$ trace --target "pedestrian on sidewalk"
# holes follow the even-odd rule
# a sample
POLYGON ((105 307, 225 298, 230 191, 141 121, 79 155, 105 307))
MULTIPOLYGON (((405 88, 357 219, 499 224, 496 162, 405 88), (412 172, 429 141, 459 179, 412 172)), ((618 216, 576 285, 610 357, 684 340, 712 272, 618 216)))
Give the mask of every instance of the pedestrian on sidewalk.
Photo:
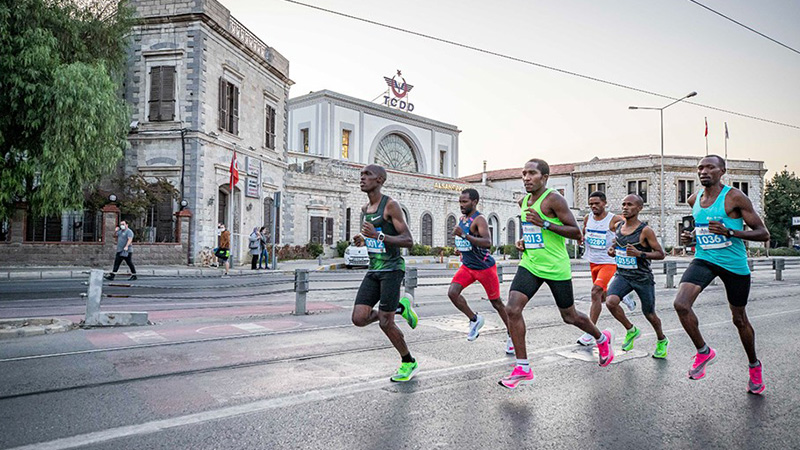
POLYGON ((132 254, 133 250, 132 246, 132 242, 134 235, 133 231, 127 227, 127 222, 123 220, 119 224, 115 229, 115 233, 114 235, 117 239, 116 254, 112 272, 106 275, 105 279, 110 280, 114 280, 117 272, 123 260, 125 261, 131 272, 130 281, 137 279, 136 271, 132 259, 132 254))
POLYGON ((223 223, 218 223, 218 229, 220 232, 218 246, 215 252, 215 256, 217 256, 218 260, 224 264, 224 272, 223 277, 228 277, 230 265, 229 266, 230 248, 231 243, 230 239, 231 235, 223 223))
POLYGON ((251 270, 256 270, 260 254, 261 254, 261 234, 259 231, 258 227, 254 227, 252 232, 249 237, 249 253, 251 256, 251 270))
POLYGON ((269 267, 268 239, 266 226, 260 229, 260 253, 258 265, 258 269, 268 269, 269 267), (263 262, 263 267, 261 266, 263 262))

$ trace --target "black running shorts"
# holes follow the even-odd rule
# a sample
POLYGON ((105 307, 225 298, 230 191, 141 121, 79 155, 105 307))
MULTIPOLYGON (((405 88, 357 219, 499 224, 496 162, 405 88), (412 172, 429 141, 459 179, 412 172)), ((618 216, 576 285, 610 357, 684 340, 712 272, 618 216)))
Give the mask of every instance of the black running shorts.
POLYGON ((641 302, 641 306, 643 314, 651 314, 655 312, 655 286, 652 282, 632 281, 625 278, 618 273, 613 279, 607 293, 608 296, 616 296, 621 299, 633 291, 636 292, 641 302))
POLYGON ((511 284, 510 291, 516 291, 521 293, 530 299, 538 291, 542 284, 546 283, 549 287, 557 305, 560 309, 565 309, 573 306, 574 302, 573 288, 571 280, 551 280, 542 278, 534 275, 527 269, 523 267, 518 267, 516 274, 511 284))
POLYGON ((699 286, 703 291, 717 276, 723 282, 728 300, 731 305, 741 307, 746 306, 748 300, 751 283, 751 274, 744 275, 736 274, 715 264, 699 259, 694 259, 682 276, 681 283, 689 283, 699 286))
POLYGON ((404 270, 395 270, 393 271, 371 271, 367 272, 358 291, 355 301, 355 305, 366 305, 372 308, 380 302, 379 308, 381 311, 392 312, 396 311, 399 304, 400 294, 400 290, 404 277, 404 270))

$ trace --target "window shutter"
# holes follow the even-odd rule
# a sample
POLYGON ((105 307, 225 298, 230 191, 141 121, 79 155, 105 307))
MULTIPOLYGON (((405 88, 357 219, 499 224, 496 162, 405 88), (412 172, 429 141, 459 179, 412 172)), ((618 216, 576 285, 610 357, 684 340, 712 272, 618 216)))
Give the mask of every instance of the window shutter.
POLYGON ((333 243, 333 232, 334 222, 333 218, 327 218, 326 220, 326 224, 325 241, 327 245, 332 245, 333 243))
POLYGON ((227 117, 227 105, 228 101, 227 92, 227 82, 220 76, 219 83, 219 104, 218 113, 219 117, 218 122, 218 128, 222 130, 226 129, 227 117))
POLYGON ((176 71, 174 66, 163 66, 161 72, 161 96, 159 116, 159 120, 166 121, 172 121, 175 117, 175 77, 176 71))
POLYGON ((232 123, 231 132, 236 135, 238 135, 239 110, 239 90, 237 86, 232 86, 233 101, 232 104, 232 123))
POLYGON ((149 110, 148 115, 148 121, 158 121, 159 119, 161 92, 162 66, 151 67, 150 78, 150 91, 148 103, 149 110))

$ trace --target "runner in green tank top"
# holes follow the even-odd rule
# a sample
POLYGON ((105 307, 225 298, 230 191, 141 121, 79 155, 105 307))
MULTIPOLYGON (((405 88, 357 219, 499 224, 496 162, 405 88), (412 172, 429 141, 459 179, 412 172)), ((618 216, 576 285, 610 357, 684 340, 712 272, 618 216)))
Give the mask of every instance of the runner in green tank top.
POLYGON ((533 382, 534 377, 528 362, 525 338, 526 328, 522 313, 525 306, 543 284, 548 284, 565 323, 574 325, 595 338, 599 352, 599 366, 607 366, 613 359, 611 348, 611 335, 608 330, 601 332, 587 316, 575 309, 571 278, 571 266, 565 246, 565 238, 581 240, 581 231, 566 201, 561 195, 546 187, 550 172, 548 163, 540 159, 530 159, 522 169, 522 179, 527 195, 520 201, 523 239, 517 242, 517 246, 524 255, 511 286, 507 307, 509 330, 515 349, 517 363, 510 375, 500 380, 499 385, 512 389, 521 384, 533 382))
POLYGON ((418 364, 411 355, 402 332, 395 323, 394 314, 401 314, 412 329, 416 327, 418 319, 408 296, 400 297, 401 284, 404 278, 405 264, 399 248, 410 248, 414 243, 398 202, 381 193, 381 189, 387 178, 387 173, 383 167, 376 165, 367 165, 361 170, 360 189, 368 195, 369 201, 362 209, 361 233, 353 237, 356 246, 367 246, 370 259, 369 269, 358 291, 352 315, 352 322, 357 326, 362 327, 378 321, 381 329, 387 336, 401 356, 401 365, 396 374, 391 377, 391 381, 402 382, 411 380, 418 368, 418 364), (379 303, 377 312, 373 307, 379 303))

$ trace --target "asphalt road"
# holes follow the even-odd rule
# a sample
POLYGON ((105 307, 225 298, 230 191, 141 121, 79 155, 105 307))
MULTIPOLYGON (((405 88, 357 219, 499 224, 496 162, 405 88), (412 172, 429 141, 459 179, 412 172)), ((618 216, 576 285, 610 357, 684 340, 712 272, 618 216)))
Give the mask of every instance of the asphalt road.
MULTIPOLYGON (((2 341, 0 348, 0 448, 205 448, 356 448, 360 449, 507 448, 671 449, 676 448, 800 448, 800 391, 796 388, 798 357, 793 339, 800 316, 800 277, 791 271, 783 282, 772 281, 770 272, 756 272, 749 311, 755 329, 767 387, 763 396, 746 395, 747 365, 721 286, 711 286, 696 305, 702 329, 719 356, 703 381, 690 381, 685 377, 694 351, 670 305, 675 291, 658 288, 657 307, 672 343, 667 361, 649 358, 656 339, 638 310, 631 314, 632 321, 646 331, 631 352, 623 354, 616 339, 617 361, 607 368, 598 367, 591 352, 573 344, 581 332, 562 323, 545 287, 526 311, 530 357, 537 382, 510 392, 496 384, 514 362, 502 352, 506 334, 478 287, 467 289, 467 300, 488 318, 479 340, 465 342, 466 320, 446 300, 443 285, 418 289, 420 324, 414 331, 399 323, 422 370, 410 383, 394 384, 388 381, 400 360, 376 325, 360 329, 348 324, 353 292, 344 291, 326 312, 299 317, 279 315, 245 319, 183 320, 137 329, 77 330, 63 334, 2 341)), ((579 309, 587 310, 588 279, 574 280, 579 309)), ((621 336, 624 330, 604 311, 600 324, 621 336)))

